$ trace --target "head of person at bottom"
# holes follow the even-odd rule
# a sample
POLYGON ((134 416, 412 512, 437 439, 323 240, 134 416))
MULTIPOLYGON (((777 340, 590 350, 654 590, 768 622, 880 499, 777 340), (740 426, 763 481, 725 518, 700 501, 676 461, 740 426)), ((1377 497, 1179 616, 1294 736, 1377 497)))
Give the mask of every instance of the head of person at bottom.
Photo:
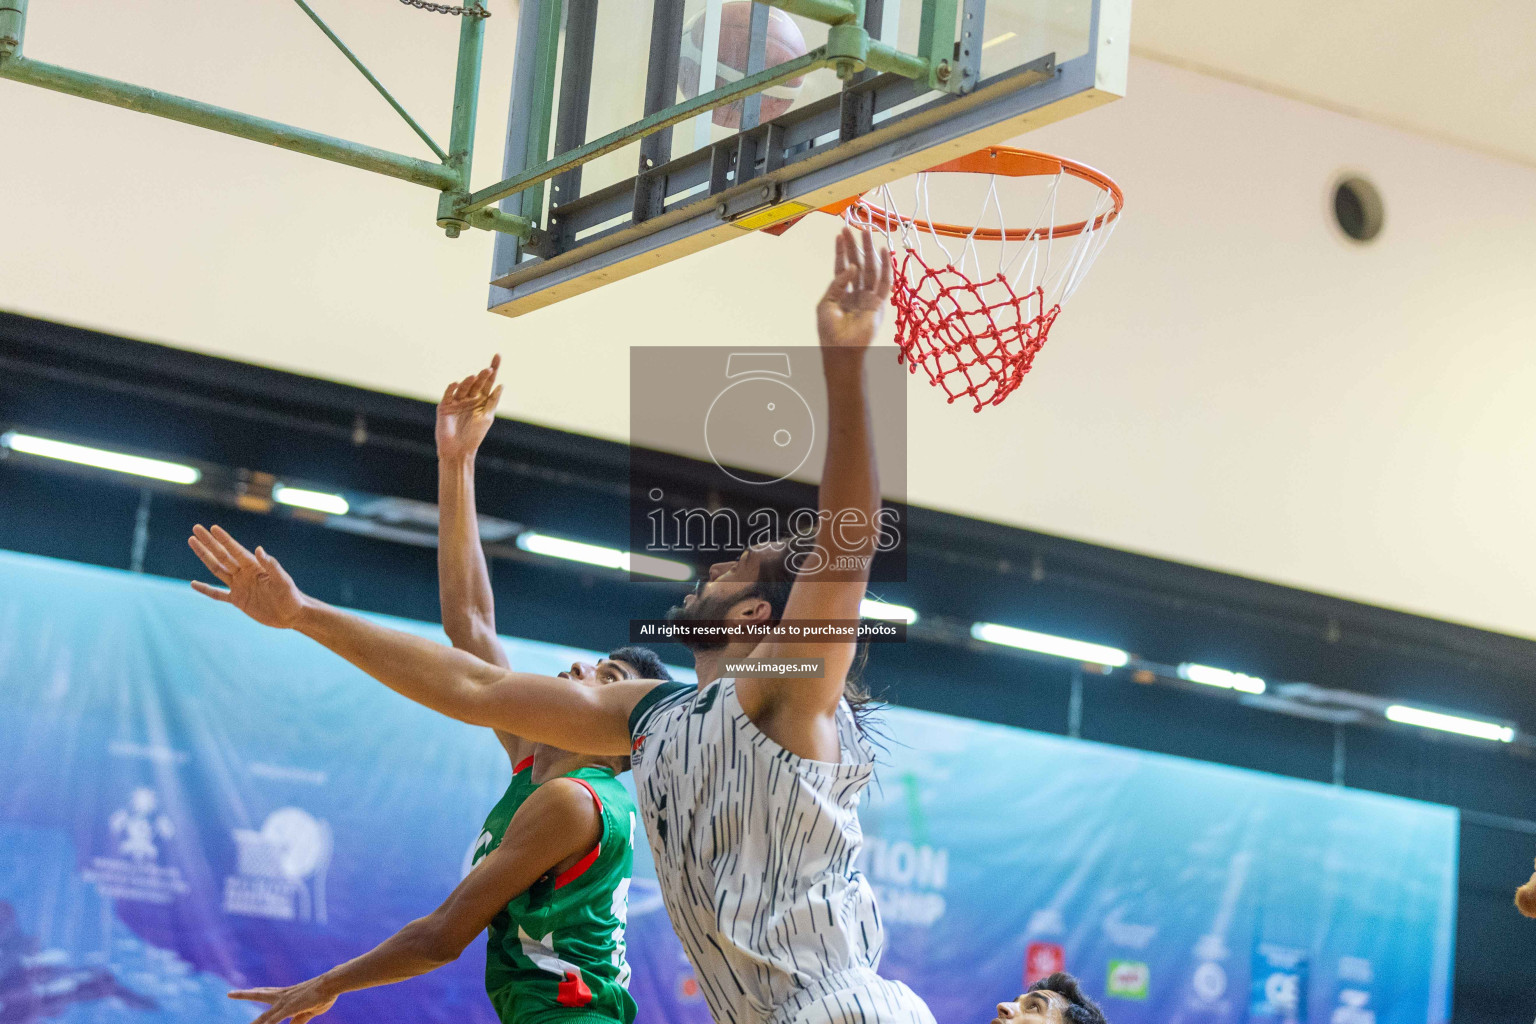
POLYGON ((1076 978, 1064 972, 1058 972, 1036 982, 1025 992, 1012 1001, 998 1003, 992 1024, 1108 1024, 1100 1008, 1082 992, 1076 978))
POLYGON ((671 681, 672 677, 658 655, 650 649, 634 645, 626 645, 615 649, 595 663, 575 660, 568 669, 557 673, 557 677, 591 687, 601 687, 616 682, 635 680, 671 681))
MULTIPOLYGON (((615 649, 595 664, 582 661, 573 662, 567 670, 557 673, 558 677, 589 687, 600 687, 623 681, 640 680, 672 681, 672 677, 658 655, 648 648, 635 645, 626 645, 615 649)), ((585 763, 607 767, 619 774, 630 770, 630 758, 626 756, 601 756, 591 755, 578 758, 585 763)), ((577 756, 547 744, 535 744, 534 753, 557 759, 577 756)))

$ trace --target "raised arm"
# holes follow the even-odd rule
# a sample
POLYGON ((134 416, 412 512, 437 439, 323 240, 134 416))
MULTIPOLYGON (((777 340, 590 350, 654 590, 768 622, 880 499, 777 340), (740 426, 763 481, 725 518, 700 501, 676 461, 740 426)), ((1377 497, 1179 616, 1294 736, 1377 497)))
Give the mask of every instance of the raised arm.
MULTIPOLYGON (((493 594, 485 554, 480 538, 475 493, 475 457, 494 419, 502 388, 495 381, 501 358, 497 355, 486 369, 448 386, 436 410, 435 440, 438 457, 439 502, 438 563, 440 608, 444 630, 453 646, 500 667, 511 667, 497 632, 493 594)), ((531 753, 534 745, 511 733, 496 729, 498 739, 515 767, 531 753)))
MULTIPOLYGON (((881 499, 865 375, 865 356, 882 320, 891 285, 891 263, 886 252, 877 254, 872 236, 866 229, 860 242, 846 227, 836 240, 835 277, 817 307, 817 324, 828 395, 828 440, 819 491, 819 517, 814 546, 792 589, 783 615, 784 619, 858 621, 878 537, 881 499)), ((799 644, 772 643, 761 653, 773 657, 822 658, 826 667, 822 678, 792 685, 768 683, 780 697, 811 713, 831 713, 840 699, 857 647, 851 642, 831 641, 799 644)))
POLYGON ((276 1024, 291 1017, 295 1024, 301 1024, 329 1010, 341 994, 397 982, 432 971, 457 959, 470 942, 488 927, 495 916, 545 874, 567 867, 598 844, 602 822, 586 790, 572 780, 558 779, 536 789, 515 814, 500 845, 475 866, 440 907, 430 915, 414 921, 370 951, 305 982, 285 987, 230 991, 230 998, 270 1004, 254 1024, 276 1024))
POLYGON ((437 408, 435 437, 438 457, 439 524, 438 567, 441 612, 444 629, 454 646, 501 667, 510 667, 497 634, 489 573, 478 529, 474 464, 477 451, 493 422, 502 389, 495 381, 501 357, 496 356, 487 369, 449 386, 437 408))
POLYGON ((229 588, 225 591, 194 580, 192 586, 201 594, 236 607, 261 624, 277 628, 292 628, 317 641, 403 696, 459 721, 497 729, 574 752, 604 755, 629 754, 628 716, 654 682, 618 682, 595 688, 561 678, 511 672, 456 649, 349 614, 303 594, 280 564, 259 546, 253 554, 217 525, 211 531, 197 526, 189 543, 210 571, 229 588))

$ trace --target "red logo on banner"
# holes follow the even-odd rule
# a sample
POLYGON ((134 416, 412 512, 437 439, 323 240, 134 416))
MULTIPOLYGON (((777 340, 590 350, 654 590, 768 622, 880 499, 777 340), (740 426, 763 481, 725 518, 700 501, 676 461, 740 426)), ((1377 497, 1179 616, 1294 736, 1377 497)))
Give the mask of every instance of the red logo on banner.
POLYGON ((1026 951, 1024 967, 1024 981, 1026 987, 1055 973, 1065 969, 1064 949, 1061 945, 1053 943, 1035 942, 1029 944, 1026 951))

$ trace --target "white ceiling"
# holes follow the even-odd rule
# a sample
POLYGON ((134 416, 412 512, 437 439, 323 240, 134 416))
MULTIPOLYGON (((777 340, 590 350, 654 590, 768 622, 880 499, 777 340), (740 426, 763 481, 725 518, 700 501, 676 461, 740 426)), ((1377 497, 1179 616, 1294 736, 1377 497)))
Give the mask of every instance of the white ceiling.
POLYGON ((1137 0, 1133 17, 1133 53, 1214 74, 1359 116, 1530 164, 1536 164, 1536 1, 1522 0, 1290 0, 1283 4, 1234 3, 1229 0, 1137 0))

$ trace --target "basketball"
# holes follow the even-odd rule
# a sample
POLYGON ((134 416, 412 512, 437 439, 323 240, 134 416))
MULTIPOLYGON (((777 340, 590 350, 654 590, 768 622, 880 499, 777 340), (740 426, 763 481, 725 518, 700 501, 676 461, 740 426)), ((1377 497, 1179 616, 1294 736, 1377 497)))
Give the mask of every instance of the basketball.
MULTIPOLYGON (((722 88, 745 77, 749 53, 750 27, 753 4, 748 0, 735 0, 722 6, 715 82, 710 88, 722 88)), ((768 23, 765 69, 806 54, 808 48, 800 28, 787 13, 773 8, 768 23)), ((702 12, 685 25, 679 69, 679 87, 683 96, 690 99, 697 95, 704 47, 706 12, 702 12)), ((767 122, 788 111, 798 97, 803 80, 801 76, 762 92, 760 122, 767 122)), ((716 125, 733 129, 741 127, 742 102, 737 102, 713 110, 712 119, 716 125)))

